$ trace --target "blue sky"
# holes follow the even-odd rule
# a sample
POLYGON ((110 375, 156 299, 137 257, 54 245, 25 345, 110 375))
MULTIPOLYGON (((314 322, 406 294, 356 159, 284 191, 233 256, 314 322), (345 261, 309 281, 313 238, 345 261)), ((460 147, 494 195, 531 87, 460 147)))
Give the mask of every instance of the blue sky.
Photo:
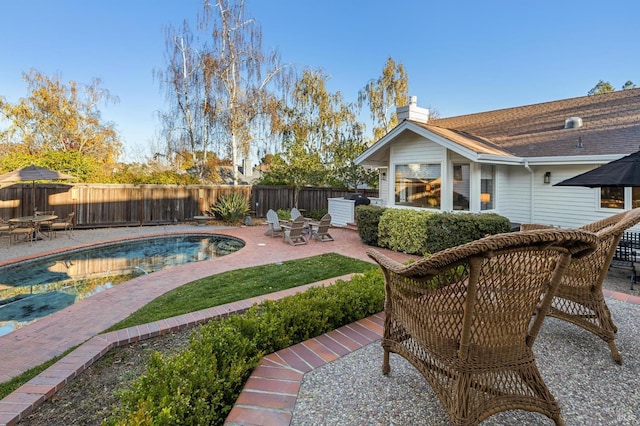
MULTIPOLYGON (((322 68, 330 77, 328 89, 341 92, 346 101, 355 101, 358 91, 372 78, 379 76, 388 56, 404 64, 409 76, 409 93, 418 97, 419 106, 435 108, 445 117, 574 97, 583 96, 600 80, 608 81, 618 90, 628 79, 640 86, 640 56, 638 52, 640 4, 637 0, 584 1, 542 0, 527 2, 514 0, 444 1, 407 0, 394 2, 378 0, 327 0, 320 2, 300 0, 246 0, 248 15, 257 19, 262 25, 264 50, 278 48, 284 62, 301 67, 322 68)), ((156 111, 166 108, 152 71, 165 66, 163 28, 168 25, 179 26, 185 18, 195 27, 195 15, 201 11, 203 0, 113 0, 100 2, 89 0, 0 0, 0 95, 13 103, 28 93, 21 73, 34 69, 50 76, 60 74, 63 80, 89 84, 94 78, 102 79, 102 86, 120 99, 119 104, 102 106, 103 118, 115 122, 126 145, 126 161, 144 160, 157 133, 156 111)))

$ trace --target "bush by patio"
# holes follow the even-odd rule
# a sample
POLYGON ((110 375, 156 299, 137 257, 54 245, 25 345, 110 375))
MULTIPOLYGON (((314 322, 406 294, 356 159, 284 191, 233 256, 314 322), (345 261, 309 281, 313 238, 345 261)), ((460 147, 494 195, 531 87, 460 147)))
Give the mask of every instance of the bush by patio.
POLYGON ((386 209, 382 207, 367 205, 369 206, 361 205, 356 207, 356 221, 358 229, 358 232, 362 242, 371 246, 378 246, 378 229, 380 218, 386 209))
POLYGON ((109 419, 105 424, 208 424, 221 425, 235 402, 246 380, 263 355, 268 354, 340 327, 381 311, 384 303, 384 280, 379 269, 373 268, 363 274, 354 276, 350 282, 340 281, 330 287, 315 287, 293 296, 276 301, 268 301, 252 308, 242 315, 236 315, 204 325, 191 337, 190 348, 172 357, 165 358, 156 354, 149 364, 147 374, 136 381, 131 388, 122 393, 123 411, 115 418, 109 419))
POLYGON ((510 231, 510 223, 507 218, 496 214, 474 214, 468 213, 462 214, 429 212, 404 209, 386 209, 379 219, 378 232, 378 245, 395 251, 413 254, 425 255, 479 239, 485 236, 510 231))

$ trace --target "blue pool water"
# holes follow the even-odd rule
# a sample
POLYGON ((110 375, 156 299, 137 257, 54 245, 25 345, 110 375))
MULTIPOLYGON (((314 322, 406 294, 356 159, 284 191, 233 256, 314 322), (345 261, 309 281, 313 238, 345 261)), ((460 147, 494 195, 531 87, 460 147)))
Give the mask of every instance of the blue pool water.
POLYGON ((228 236, 205 234, 152 237, 95 246, 45 257, 0 268, 0 336, 11 332, 29 323, 66 307, 76 302, 113 286, 108 277, 131 274, 146 274, 178 265, 210 259, 237 251, 245 245, 243 241, 228 236))

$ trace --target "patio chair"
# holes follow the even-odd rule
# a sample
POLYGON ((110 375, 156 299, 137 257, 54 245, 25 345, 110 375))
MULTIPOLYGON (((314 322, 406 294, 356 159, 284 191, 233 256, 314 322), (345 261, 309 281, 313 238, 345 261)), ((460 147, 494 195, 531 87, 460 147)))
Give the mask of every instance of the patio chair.
MULTIPOLYGON (((593 232, 597 235, 598 245, 596 250, 587 256, 572 262, 563 279, 547 315, 570 322, 596 335, 608 344, 613 359, 617 364, 622 364, 622 358, 615 344, 617 329, 605 300, 603 292, 603 283, 609 268, 617 246, 625 230, 629 229, 640 222, 640 208, 635 208, 583 226, 579 229, 593 232)), ((522 224, 521 230, 548 228, 548 226, 536 224, 522 224)))
POLYGON ((299 245, 307 244, 307 241, 305 233, 305 224, 306 220, 303 216, 299 216, 288 225, 282 225, 284 231, 283 240, 294 246, 299 245))
POLYGON ((328 232, 330 227, 331 221, 331 214, 325 214, 321 219, 316 229, 311 230, 311 236, 319 241, 323 242, 330 241, 334 241, 334 239, 328 232))
POLYGON ((293 221, 299 217, 303 216, 302 215, 300 211, 295 207, 294 206, 291 210, 290 215, 291 221, 293 221))
MULTIPOLYGON (((52 220, 48 221, 42 221, 38 222, 39 231, 43 234, 47 234, 47 235, 50 239, 52 235, 51 225, 55 222, 52 220)), ((52 216, 56 215, 54 210, 50 211, 42 211, 38 210, 35 212, 35 216, 52 216)))
POLYGON ((0 218, 0 237, 8 237, 10 240, 11 235, 10 232, 11 226, 10 228, 10 223, 0 218))
POLYGON ((32 220, 27 222, 22 222, 10 223, 9 236, 9 245, 11 246, 13 242, 19 241, 20 237, 23 237, 25 241, 33 242, 35 238, 37 230, 36 224, 32 220))
POLYGON ((49 227, 50 231, 53 232, 54 237, 57 237, 57 231, 64 231, 67 235, 70 238, 73 233, 75 212, 70 212, 65 220, 61 222, 53 222, 49 227))
POLYGON ((273 237, 283 235, 283 230, 281 226, 280 221, 275 210, 269 209, 266 216, 267 217, 267 221, 269 228, 265 233, 265 235, 273 237))
POLYGON ((474 425, 498 412, 519 409, 542 413, 562 425, 559 405, 544 383, 536 364, 532 347, 562 276, 573 256, 583 256, 595 248, 595 234, 577 230, 538 230, 494 235, 469 243, 441 251, 408 265, 401 264, 374 250, 368 250, 367 254, 379 263, 385 278, 385 319, 382 343, 384 354, 382 370, 385 375, 390 372, 389 353, 393 352, 407 359, 427 380, 455 425, 474 425))

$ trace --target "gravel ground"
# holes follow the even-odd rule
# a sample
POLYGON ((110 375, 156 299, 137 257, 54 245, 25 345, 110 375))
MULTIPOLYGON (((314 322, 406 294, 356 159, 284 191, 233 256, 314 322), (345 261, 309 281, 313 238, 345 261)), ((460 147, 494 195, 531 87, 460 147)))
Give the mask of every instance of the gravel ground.
MULTIPOLYGON (((607 302, 619 330, 616 342, 624 361, 621 366, 612 361, 607 345, 597 337, 571 324, 548 317, 534 345, 538 366, 547 385, 560 404, 563 418, 568 425, 640 425, 640 388, 637 383, 640 375, 640 306, 608 298, 607 302)), ((383 352, 380 343, 376 342, 362 349, 306 374, 299 393, 291 425, 446 425, 450 424, 446 413, 428 384, 412 365, 399 356, 391 354, 391 373, 385 377, 381 372, 383 352)), ((500 413, 486 419, 482 425, 552 425, 553 421, 543 415, 519 410, 500 413)), ((623 273, 613 270, 607 278, 607 287, 620 289, 628 293, 637 294, 629 291, 629 282, 623 273)))

